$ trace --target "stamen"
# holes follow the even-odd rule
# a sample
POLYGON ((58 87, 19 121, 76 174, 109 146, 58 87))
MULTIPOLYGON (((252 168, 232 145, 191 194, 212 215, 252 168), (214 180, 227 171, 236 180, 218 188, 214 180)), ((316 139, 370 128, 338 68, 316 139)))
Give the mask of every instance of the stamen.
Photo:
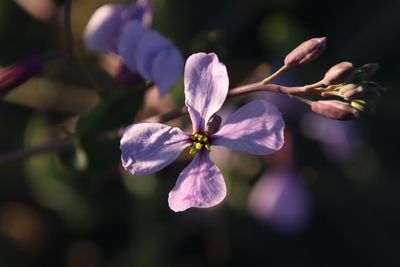
POLYGON ((192 134, 191 138, 193 141, 192 145, 189 152, 190 155, 193 155, 200 151, 204 148, 206 149, 206 151, 210 152, 210 142, 206 132, 197 132, 193 134, 192 134))
POLYGON ((189 154, 192 155, 196 154, 198 151, 195 147, 194 144, 190 149, 189 154))

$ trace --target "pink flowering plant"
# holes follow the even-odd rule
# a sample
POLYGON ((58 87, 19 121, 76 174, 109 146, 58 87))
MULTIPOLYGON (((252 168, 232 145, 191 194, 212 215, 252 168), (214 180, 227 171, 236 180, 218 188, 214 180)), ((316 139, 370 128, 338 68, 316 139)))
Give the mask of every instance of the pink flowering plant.
MULTIPOLYGON (((71 11, 72 1, 68 0, 64 10, 67 45, 79 71, 87 76, 87 83, 95 90, 87 90, 72 99, 88 98, 92 100, 84 109, 73 114, 78 122, 65 131, 68 135, 37 147, 0 155, 0 164, 58 148, 72 147, 76 157, 82 160, 81 169, 87 167, 85 144, 92 142, 120 140, 120 152, 116 143, 114 148, 117 153, 121 152, 122 166, 133 175, 140 176, 155 173, 163 169, 184 153, 188 153, 193 160, 179 174, 175 186, 168 194, 169 207, 176 212, 194 208, 207 208, 217 205, 225 198, 227 191, 222 173, 210 158, 210 153, 217 145, 236 151, 262 156, 270 155, 282 148, 284 144, 284 121, 280 112, 273 104, 261 99, 254 100, 237 109, 221 123, 218 113, 228 98, 245 95, 258 91, 282 94, 307 105, 310 111, 334 120, 353 120, 375 111, 375 100, 386 90, 371 79, 380 65, 371 63, 356 67, 351 63, 344 61, 330 67, 319 81, 299 86, 286 86, 273 82, 286 71, 301 67, 317 59, 326 49, 327 37, 311 38, 300 44, 284 57, 281 67, 257 81, 230 88, 227 68, 214 53, 194 53, 187 58, 185 67, 181 49, 171 38, 152 28, 153 8, 149 0, 132 1, 128 4, 114 3, 98 7, 91 16, 82 34, 82 40, 87 51, 96 53, 97 58, 112 56, 118 60, 121 72, 140 78, 128 83, 129 87, 107 88, 97 88, 93 79, 75 53, 71 25, 71 11), (170 92, 183 74, 185 106, 149 117, 138 118, 139 111, 145 110, 145 96, 154 86, 159 92, 156 102, 171 97, 170 92), (163 124, 187 114, 191 117, 192 129, 187 131, 163 124), (98 133, 97 125, 105 132, 98 133)), ((0 70, 0 97, 6 97, 9 92, 47 69, 45 65, 58 56, 35 55, 0 70)), ((119 157, 115 154, 115 159, 120 167, 119 157)))
POLYGON ((323 1, 242 1, 127 0, 0 0, 0 267, 67 266, 71 267, 126 266, 305 266, 309 267, 324 266, 400 266, 396 251, 399 239, 400 190, 397 146, 399 113, 395 89, 385 96, 385 89, 378 82, 393 87, 397 84, 398 24, 400 1, 339 1, 327 6, 323 1), (363 62, 364 58, 382 63, 384 71, 378 75, 379 64, 363 62))
POLYGON ((225 198, 226 190, 224 179, 218 167, 210 160, 209 153, 213 146, 224 146, 234 150, 259 155, 269 155, 280 149, 284 142, 283 134, 284 124, 281 114, 273 104, 263 100, 253 101, 242 107, 232 114, 221 128, 214 133, 208 131, 207 124, 210 119, 222 106, 227 96, 229 83, 226 67, 220 62, 215 54, 198 53, 189 57, 186 63, 184 76, 185 90, 185 103, 191 118, 193 129, 192 133, 185 132, 180 129, 157 123, 139 123, 129 126, 125 131, 121 140, 122 162, 124 167, 134 175, 145 175, 159 171, 174 161, 186 147, 190 147, 189 153, 195 156, 193 160, 180 174, 175 186, 169 194, 169 207, 175 211, 183 211, 191 207, 204 208, 210 207, 219 203, 225 198))

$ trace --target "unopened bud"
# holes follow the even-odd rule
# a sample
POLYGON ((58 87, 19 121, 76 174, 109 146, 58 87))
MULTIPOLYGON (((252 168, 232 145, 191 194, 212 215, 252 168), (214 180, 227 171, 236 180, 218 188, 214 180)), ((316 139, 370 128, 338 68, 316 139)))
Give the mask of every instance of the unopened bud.
POLYGON ((42 71, 44 61, 38 56, 32 56, 20 62, 0 70, 0 96, 4 95, 4 94, 22 84, 34 76, 38 74, 42 71))
POLYGON ((353 99, 358 96, 359 96, 364 92, 364 88, 361 86, 357 84, 346 84, 341 87, 340 86, 339 92, 342 97, 347 100, 353 99))
POLYGON ((350 104, 336 100, 319 100, 321 101, 312 102, 311 104, 311 108, 314 112, 324 116, 330 118, 338 120, 348 120, 357 119, 359 116, 359 111, 351 106, 350 104))
POLYGON ((219 130, 222 120, 220 116, 215 114, 210 118, 210 119, 207 124, 207 130, 206 128, 207 133, 211 135, 215 133, 219 130))
POLYGON ((297 67, 305 64, 310 62, 318 57, 325 50, 327 38, 325 36, 320 38, 313 38, 306 41, 301 44, 286 56, 285 61, 284 59, 285 66, 290 67, 297 67))
POLYGON ((340 84, 349 78, 350 74, 354 71, 354 67, 352 63, 346 61, 337 64, 330 68, 326 73, 322 81, 321 82, 326 85, 340 84))
POLYGON ((379 84, 375 82, 369 81, 364 81, 360 83, 365 89, 366 87, 367 92, 373 95, 378 96, 382 95, 385 91, 386 93, 386 88, 385 88, 379 84))
POLYGON ((368 63, 356 69, 355 70, 349 78, 347 82, 348 83, 355 83, 363 81, 371 76, 376 73, 379 68, 379 64, 373 63, 368 63))
POLYGON ((373 75, 377 72, 379 68, 379 64, 377 63, 367 63, 360 67, 360 68, 365 74, 367 78, 373 75))

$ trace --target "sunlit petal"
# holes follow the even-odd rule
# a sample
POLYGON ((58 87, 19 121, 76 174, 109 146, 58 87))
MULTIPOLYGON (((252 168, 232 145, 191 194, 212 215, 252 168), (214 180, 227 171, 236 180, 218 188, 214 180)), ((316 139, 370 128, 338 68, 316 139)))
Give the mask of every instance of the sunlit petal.
POLYGON ((189 139, 189 135, 177 128, 173 128, 159 123, 138 123, 132 125, 126 129, 122 138, 120 147, 122 152, 121 159, 124 167, 130 172, 135 175, 144 175, 156 172, 164 168, 177 158, 183 149, 190 143, 189 139))
POLYGON ((202 53, 198 53, 190 56, 186 61, 184 82, 185 86, 185 95, 186 99, 185 103, 188 109, 193 125, 193 131, 204 131, 207 122, 214 113, 220 109, 226 98, 227 92, 228 92, 229 82, 227 71, 225 65, 221 63, 216 55, 212 53, 208 54, 202 53))
POLYGON ((178 179, 174 188, 169 194, 169 207, 176 212, 185 210, 192 207, 205 208, 214 206, 220 203, 226 197, 226 189, 223 177, 216 165, 211 161, 207 152, 203 151, 198 153, 191 163, 183 170, 178 179))
POLYGON ((222 127, 213 137, 212 144, 225 146, 234 150, 245 152, 258 155, 267 155, 275 152, 283 146, 284 140, 283 132, 284 124, 281 114, 274 105, 266 101, 261 100, 257 100, 249 103, 239 109, 230 116, 222 127))

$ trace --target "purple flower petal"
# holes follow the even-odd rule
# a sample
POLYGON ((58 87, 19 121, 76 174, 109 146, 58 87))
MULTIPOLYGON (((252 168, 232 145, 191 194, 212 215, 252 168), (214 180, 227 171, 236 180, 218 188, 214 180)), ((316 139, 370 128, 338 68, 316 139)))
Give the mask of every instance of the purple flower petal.
POLYGON ((149 30, 142 25, 139 21, 133 20, 126 23, 123 28, 118 45, 118 52, 120 56, 121 56, 123 60, 125 65, 133 72, 137 72, 136 60, 135 51, 138 44, 141 39, 149 30))
POLYGON ((177 158, 183 149, 190 144, 190 136, 177 128, 173 128, 159 123, 139 123, 132 125, 126 129, 121 140, 121 145, 120 147, 122 152, 121 159, 124 167, 130 172, 135 175, 144 175, 156 172, 164 168, 177 158))
POLYGON ((283 132, 284 124, 281 114, 273 104, 263 100, 257 100, 249 103, 242 107, 231 115, 223 126, 213 137, 212 145, 220 145, 228 147, 234 150, 245 152, 258 155, 268 155, 277 151, 283 146, 284 140, 283 132))
POLYGON ((147 30, 137 44, 134 55, 136 62, 137 71, 139 72, 141 76, 148 80, 153 80, 151 75, 152 67, 155 58, 160 52, 170 48, 172 45, 172 43, 158 32, 157 31, 147 30))
POLYGON ((309 194, 297 175, 288 169, 272 169, 265 173, 258 181, 255 185, 250 194, 249 201, 250 212, 263 221, 268 222, 274 229, 290 233, 302 230, 306 225, 308 221, 310 213, 310 206, 311 206, 309 194))
POLYGON ((170 48, 160 52, 154 59, 152 66, 151 73, 152 79, 156 84, 159 89, 161 95, 166 94, 173 86, 182 74, 183 70, 183 58, 179 50, 172 46, 170 48))
POLYGON ((84 34, 84 39, 86 47, 91 50, 98 52, 115 52, 117 43, 118 36, 119 36, 122 24, 122 13, 127 9, 127 5, 121 4, 110 4, 99 7, 94 13, 90 19, 85 29, 84 34))
POLYGON ((197 53, 190 56, 186 62, 184 78, 185 90, 185 95, 186 99, 185 103, 188 109, 193 125, 193 131, 204 131, 208 121, 213 114, 220 109, 226 98, 227 92, 228 92, 229 82, 227 71, 225 65, 218 61, 218 57, 214 54, 197 53))
POLYGON ((137 20, 141 22, 146 27, 150 27, 152 23, 153 17, 153 8, 149 0, 139 0, 134 4, 130 5, 130 6, 123 15, 124 20, 128 21, 129 20, 137 20))
POLYGON ((216 165, 211 161, 207 152, 201 151, 203 152, 198 153, 191 163, 183 170, 178 179, 174 188, 169 194, 169 205, 172 210, 176 212, 185 210, 192 207, 205 208, 219 204, 226 196, 226 189, 223 177, 216 165))

